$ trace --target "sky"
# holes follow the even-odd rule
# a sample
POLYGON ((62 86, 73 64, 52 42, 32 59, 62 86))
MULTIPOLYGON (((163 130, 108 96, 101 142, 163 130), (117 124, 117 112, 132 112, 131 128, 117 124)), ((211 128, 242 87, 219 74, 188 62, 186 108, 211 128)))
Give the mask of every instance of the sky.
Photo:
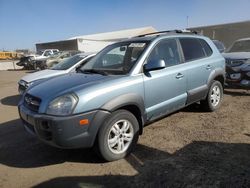
POLYGON ((249 10, 250 4, 250 0, 0 0, 0 50, 31 49, 35 50, 35 43, 45 42, 68 39, 68 38, 80 35, 90 34, 142 27, 148 26, 152 26, 158 30, 183 29, 187 27, 187 16, 188 18, 188 26, 193 27, 250 20, 250 14, 249 10))

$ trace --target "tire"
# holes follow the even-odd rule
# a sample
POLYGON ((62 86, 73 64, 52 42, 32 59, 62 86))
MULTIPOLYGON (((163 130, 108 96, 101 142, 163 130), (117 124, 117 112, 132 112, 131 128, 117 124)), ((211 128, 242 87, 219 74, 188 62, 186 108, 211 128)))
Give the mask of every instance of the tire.
POLYGON ((37 66, 35 62, 33 65, 33 70, 37 70, 37 66))
POLYGON ((212 112, 218 109, 221 105, 223 98, 223 89, 222 85, 219 81, 215 80, 214 80, 211 85, 208 92, 207 96, 205 100, 201 101, 201 105, 203 109, 207 111, 212 112))
POLYGON ((118 160, 123 158, 130 153, 133 148, 137 142, 138 141, 139 133, 139 126, 138 122, 136 118, 133 114, 128 111, 124 110, 118 110, 111 114, 111 117, 106 120, 100 129, 97 138, 96 142, 95 149, 100 156, 107 161, 113 161, 118 160))

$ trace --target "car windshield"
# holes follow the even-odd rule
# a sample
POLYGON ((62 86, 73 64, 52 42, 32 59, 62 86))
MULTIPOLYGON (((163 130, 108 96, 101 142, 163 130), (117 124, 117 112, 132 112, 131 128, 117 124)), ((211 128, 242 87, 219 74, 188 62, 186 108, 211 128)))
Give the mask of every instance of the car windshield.
POLYGON ((62 53, 57 52, 53 54, 50 56, 50 60, 51 59, 61 58, 59 57, 62 56, 62 53))
POLYGON ((76 55, 71 57, 67 59, 66 59, 52 67, 51 69, 54 70, 66 70, 73 66, 87 56, 77 55, 76 55))
POLYGON ((246 40, 242 41, 239 41, 235 42, 232 46, 228 51, 229 52, 250 52, 250 40, 246 40))
POLYGON ((113 75, 117 74, 124 75, 128 73, 130 71, 137 61, 146 47, 148 43, 144 41, 140 42, 136 41, 137 42, 122 42, 114 44, 111 45, 105 48, 92 59, 87 63, 83 66, 81 67, 80 71, 84 73, 91 73, 102 74, 106 75, 109 74, 113 75))

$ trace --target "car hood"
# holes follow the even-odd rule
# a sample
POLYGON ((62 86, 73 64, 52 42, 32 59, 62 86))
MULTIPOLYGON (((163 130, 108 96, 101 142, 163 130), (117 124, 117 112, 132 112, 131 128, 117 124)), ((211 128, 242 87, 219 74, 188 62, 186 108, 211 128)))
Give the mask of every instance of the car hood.
POLYGON ((29 83, 33 81, 42 79, 50 77, 57 76, 63 74, 67 73, 66 72, 61 70, 52 70, 48 69, 46 70, 39 71, 32 73, 28 74, 21 78, 21 80, 23 80, 29 83))
POLYGON ((50 79, 43 82, 29 90, 28 93, 32 95, 40 98, 43 100, 49 100, 65 93, 72 92, 76 92, 76 87, 83 88, 85 88, 101 82, 104 82, 111 79, 113 77, 111 76, 106 76, 95 74, 91 74, 73 73, 69 73, 71 74, 67 74, 50 79))
POLYGON ((250 52, 233 52, 229 53, 222 53, 223 57, 227 59, 250 59, 250 52))

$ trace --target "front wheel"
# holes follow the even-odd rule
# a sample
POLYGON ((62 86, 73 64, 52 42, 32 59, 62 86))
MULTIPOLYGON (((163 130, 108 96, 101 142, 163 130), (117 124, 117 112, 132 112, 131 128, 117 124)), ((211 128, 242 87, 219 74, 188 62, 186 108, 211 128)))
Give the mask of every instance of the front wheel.
POLYGON ((112 113, 112 114, 110 118, 105 121, 103 125, 100 129, 97 138, 97 143, 96 148, 98 152, 105 160, 110 161, 118 160, 125 157, 126 155, 130 153, 135 144, 137 143, 139 135, 139 126, 138 122, 136 118, 133 114, 128 111, 124 110, 119 110, 112 113))
POLYGON ((220 106, 223 98, 223 89, 222 84, 218 81, 214 80, 210 87, 210 88, 207 95, 206 99, 202 101, 201 102, 202 107, 207 111, 211 111, 210 112, 217 110, 220 106))

